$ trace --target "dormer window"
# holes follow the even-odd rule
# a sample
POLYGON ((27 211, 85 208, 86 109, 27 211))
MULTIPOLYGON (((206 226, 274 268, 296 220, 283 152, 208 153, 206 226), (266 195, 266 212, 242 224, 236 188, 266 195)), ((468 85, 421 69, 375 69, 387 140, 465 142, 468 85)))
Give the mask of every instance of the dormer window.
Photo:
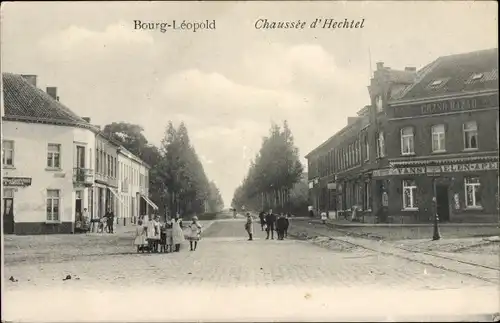
POLYGON ((473 81, 481 79, 484 75, 483 73, 476 73, 471 76, 471 80, 473 80, 473 81))

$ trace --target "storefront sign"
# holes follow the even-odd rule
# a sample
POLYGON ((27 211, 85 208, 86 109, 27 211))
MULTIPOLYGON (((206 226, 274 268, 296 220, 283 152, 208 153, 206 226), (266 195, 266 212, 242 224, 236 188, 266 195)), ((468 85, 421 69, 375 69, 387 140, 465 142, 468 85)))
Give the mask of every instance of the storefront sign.
POLYGON ((410 167, 398 167, 383 169, 374 170, 372 176, 375 177, 396 176, 399 175, 417 175, 430 174, 428 175, 443 173, 463 172, 480 171, 498 170, 498 162, 487 162, 483 163, 458 164, 448 165, 432 166, 410 167))
POLYGON ((498 95, 487 96, 472 98, 467 98, 453 99, 416 105, 404 106, 399 106, 395 107, 395 117, 406 117, 420 115, 428 115, 446 113, 466 111, 486 108, 497 107, 499 102, 498 95))
POLYGON ((3 186, 19 186, 21 187, 30 186, 32 181, 32 178, 22 177, 4 177, 3 180, 3 186))
POLYGON ((327 186, 328 189, 335 190, 336 188, 336 183, 328 183, 327 186))

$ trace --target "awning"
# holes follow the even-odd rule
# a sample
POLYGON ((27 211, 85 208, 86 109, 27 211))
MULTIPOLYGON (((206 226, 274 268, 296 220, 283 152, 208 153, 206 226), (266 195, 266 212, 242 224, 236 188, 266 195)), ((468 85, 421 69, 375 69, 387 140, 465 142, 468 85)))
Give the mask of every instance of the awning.
POLYGON ((121 197, 120 197, 118 192, 111 188, 108 189, 111 191, 111 192, 117 199, 122 205, 126 205, 125 204, 121 197))
POLYGON ((152 209, 158 210, 158 206, 153 202, 146 196, 142 194, 141 193, 141 197, 152 207, 154 208, 152 209))

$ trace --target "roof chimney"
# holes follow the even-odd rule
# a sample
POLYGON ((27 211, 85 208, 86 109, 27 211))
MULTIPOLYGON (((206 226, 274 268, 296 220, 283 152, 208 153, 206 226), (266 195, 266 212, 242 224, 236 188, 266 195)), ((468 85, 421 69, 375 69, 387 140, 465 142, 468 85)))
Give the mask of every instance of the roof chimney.
POLYGON ((57 87, 47 87, 46 89, 46 93, 50 96, 55 100, 58 100, 57 91, 57 87))
POLYGON ((21 75, 25 80, 33 86, 36 87, 37 85, 37 75, 32 75, 25 74, 21 75))
POLYGON ((405 71, 410 72, 416 72, 416 67, 405 67, 405 71))
POLYGON ((87 123, 91 123, 91 118, 89 117, 83 117, 81 118, 87 122, 87 123))
POLYGON ((378 70, 383 70, 384 68, 384 63, 382 62, 378 62, 376 63, 377 69, 378 70))

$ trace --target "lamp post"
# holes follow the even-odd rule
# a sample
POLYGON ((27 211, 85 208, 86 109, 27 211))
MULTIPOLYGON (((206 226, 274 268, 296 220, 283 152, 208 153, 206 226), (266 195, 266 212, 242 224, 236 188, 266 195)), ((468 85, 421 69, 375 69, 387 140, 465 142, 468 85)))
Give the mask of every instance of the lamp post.
POLYGON ((433 237, 432 240, 435 241, 440 240, 441 236, 440 235, 439 228, 438 224, 439 220, 437 209, 436 187, 436 182, 434 177, 432 180, 433 184, 433 196, 432 200, 434 217, 433 233, 433 237))

